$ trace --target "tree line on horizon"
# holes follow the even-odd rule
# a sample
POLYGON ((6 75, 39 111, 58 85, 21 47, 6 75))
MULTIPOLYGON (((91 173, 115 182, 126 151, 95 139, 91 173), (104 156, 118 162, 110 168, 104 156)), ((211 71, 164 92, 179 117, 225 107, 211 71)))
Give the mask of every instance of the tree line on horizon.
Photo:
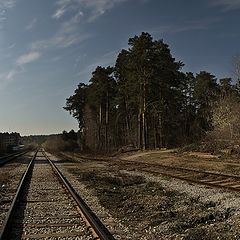
POLYGON ((239 115, 236 103, 239 103, 240 95, 239 81, 233 83, 231 78, 218 79, 206 70, 196 74, 190 72, 184 73, 181 68, 185 65, 180 61, 176 61, 172 55, 168 45, 161 40, 154 40, 150 34, 144 32, 140 35, 130 38, 128 42, 129 48, 123 50, 118 54, 115 65, 106 67, 98 66, 92 74, 89 84, 80 83, 72 96, 66 99, 65 109, 78 121, 81 146, 83 150, 98 150, 107 151, 111 149, 116 149, 122 146, 131 145, 141 149, 152 149, 177 146, 191 143, 201 140, 210 131, 217 130, 225 132, 232 138, 239 134, 240 129, 235 127, 240 118, 233 117, 231 114, 239 115), (235 105, 235 110, 230 109, 235 105))

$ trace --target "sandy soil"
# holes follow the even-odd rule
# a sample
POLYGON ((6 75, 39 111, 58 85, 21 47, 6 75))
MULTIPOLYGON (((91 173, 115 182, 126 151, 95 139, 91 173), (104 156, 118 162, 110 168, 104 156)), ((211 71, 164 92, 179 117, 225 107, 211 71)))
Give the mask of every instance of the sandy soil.
POLYGON ((234 174, 238 175, 240 172, 240 158, 236 156, 237 157, 227 157, 219 155, 215 155, 203 153, 195 152, 188 152, 180 154, 174 151, 168 150, 164 151, 150 151, 136 154, 124 155, 118 157, 123 160, 131 161, 135 163, 142 162, 144 163, 161 164, 172 166, 190 168, 201 170, 213 171, 213 172, 230 174, 234 174))

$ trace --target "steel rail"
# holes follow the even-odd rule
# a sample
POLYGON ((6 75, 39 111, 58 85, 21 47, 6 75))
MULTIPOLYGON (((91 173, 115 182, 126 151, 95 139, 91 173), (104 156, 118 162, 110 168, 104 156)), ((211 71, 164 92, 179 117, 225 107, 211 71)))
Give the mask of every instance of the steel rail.
MULTIPOLYGON (((210 182, 214 182, 214 180, 207 182, 209 181, 206 181, 196 180, 180 176, 177 176, 173 174, 169 173, 159 172, 151 170, 145 170, 146 172, 153 173, 157 173, 167 177, 171 177, 177 179, 191 183, 195 183, 195 184, 208 186, 214 188, 224 189, 233 192, 240 192, 240 184, 238 184, 239 186, 239 188, 228 186, 221 185, 216 183, 216 184, 210 182)), ((210 176, 211 176, 211 174, 207 174, 210 176)), ((234 187, 234 183, 230 185, 233 185, 234 187)))
POLYGON ((21 156, 26 154, 27 153, 29 152, 27 151, 25 151, 20 153, 14 154, 13 154, 6 156, 0 158, 0 166, 2 166, 11 161, 21 156))
POLYGON ((51 165, 54 171, 62 183, 68 191, 69 193, 74 199, 80 209, 85 220, 87 220, 88 225, 90 226, 93 232, 93 234, 97 237, 94 239, 107 240, 115 240, 115 239, 112 235, 98 218, 91 210, 84 201, 78 194, 71 185, 68 181, 63 175, 57 167, 50 159, 44 151, 43 153, 44 155, 51 165))
POLYGON ((196 169, 187 168, 179 167, 170 166, 162 164, 158 164, 158 166, 165 168, 184 171, 191 172, 193 172, 203 174, 207 174, 217 176, 227 177, 231 177, 237 179, 239 179, 240 181, 240 176, 238 175, 225 174, 209 171, 200 170, 196 169))
POLYGON ((179 171, 193 172, 199 174, 204 174, 216 176, 221 177, 227 177, 231 178, 238 179, 240 180, 240 175, 234 175, 224 173, 220 173, 206 170, 205 171, 203 170, 191 168, 178 167, 174 166, 170 166, 165 164, 153 163, 154 164, 142 162, 137 162, 126 160, 121 160, 117 159, 116 162, 120 162, 125 164, 125 167, 127 164, 135 167, 139 167, 144 170, 145 167, 150 167, 150 168, 154 167, 155 169, 159 168, 159 171, 162 167, 162 169, 166 169, 179 171), (133 165, 136 164, 138 165, 133 165))
MULTIPOLYGON (((167 164, 162 164, 156 163, 154 164, 142 162, 137 162, 126 160, 117 159, 114 161, 124 163, 125 165, 127 164, 135 166, 134 164, 137 164, 136 168, 137 167, 139 167, 144 170, 145 167, 150 167, 166 169, 180 171, 192 172, 200 174, 204 174, 221 177, 227 177, 231 178, 238 179, 240 180, 240 175, 234 175, 221 173, 210 171, 205 170, 207 171, 197 169, 180 167, 165 165, 167 164)), ((108 161, 107 159, 103 160, 105 159, 87 158, 82 158, 80 155, 79 159, 90 160, 104 161, 104 162, 108 161)))
MULTIPOLYGON (((152 173, 155 174, 160 174, 164 176, 170 177, 181 180, 191 183, 208 186, 214 188, 222 189, 233 192, 240 192, 240 177, 239 175, 235 175, 220 173, 209 171, 205 171, 197 169, 179 167, 171 166, 164 164, 160 164, 158 163, 154 164, 142 162, 136 162, 127 160, 115 159, 116 162, 124 163, 126 165, 124 166, 129 165, 134 166, 134 168, 138 168, 146 172, 152 173), (221 179, 216 180, 212 179, 213 180, 204 181, 204 178, 201 180, 192 179, 190 175, 186 177, 183 176, 190 173, 202 174, 206 175, 205 179, 206 178, 210 176, 215 177, 223 177, 222 182, 227 180, 223 178, 232 178, 232 181, 228 183, 225 185, 220 185, 225 183, 223 182, 221 184, 221 179), (164 168, 167 171, 173 170, 176 171, 180 171, 178 172, 182 173, 177 175, 172 172, 172 173, 163 172, 164 168), (153 168, 154 166, 155 170, 145 169, 146 168, 153 168), (216 181, 218 181, 216 183, 212 183, 216 181), (236 182, 233 181, 236 180, 236 182)), ((85 157, 79 156, 79 159, 88 160, 93 160, 106 162, 107 160, 108 159, 99 158, 95 158, 85 157)), ((232 162, 226 162, 229 164, 232 162)))
MULTIPOLYGON (((205 171, 197 169, 179 167, 171 166, 163 164, 154 164, 141 162, 137 162, 138 165, 143 171, 155 174, 161 174, 161 175, 177 179, 191 183, 208 186, 214 188, 222 189, 233 192, 240 192, 240 180, 240 176, 238 175, 225 174, 209 171, 205 171), (222 177, 224 182, 224 178, 232 178, 232 181, 229 181, 230 185, 221 185, 220 179, 217 179, 218 183, 212 183, 217 180, 212 179, 207 181, 203 181, 205 177, 205 179, 210 176, 215 177, 222 177), (203 179, 193 179, 193 176, 188 175, 187 177, 183 175, 185 174, 189 174, 190 173, 202 174, 206 175, 203 179), (176 175, 176 173, 172 172, 163 172, 164 168, 167 171, 177 171, 181 173, 183 174, 181 175, 176 175), (151 168, 153 167, 157 170, 145 169, 143 168, 151 168), (239 187, 233 187, 235 186, 239 186, 239 187), (234 180, 236 180, 235 184, 234 180)), ((132 161, 124 160, 120 160, 120 162, 123 162, 131 165, 135 163, 132 161)))
POLYGON ((33 168, 33 163, 36 157, 38 150, 37 150, 28 165, 27 169, 22 177, 16 193, 11 205, 4 222, 1 231, 0 236, 0 240, 8 240, 7 237, 8 236, 11 225, 13 219, 12 219, 18 203, 21 193, 23 189, 28 176, 31 171, 32 166, 33 168))
POLYGON ((3 160, 12 156, 16 155, 18 153, 11 153, 13 154, 5 155, 0 157, 0 160, 3 160))
POLYGON ((157 174, 156 173, 160 174, 164 176, 170 177, 181 180, 191 183, 199 184, 200 185, 204 185, 216 188, 224 189, 235 192, 240 192, 240 183, 238 183, 240 180, 240 176, 238 175, 223 174, 209 171, 205 171, 187 168, 180 167, 176 167, 159 164, 154 164, 156 165, 142 163, 143 166, 144 164, 144 167, 160 167, 159 169, 153 170, 149 169, 145 169, 141 166, 143 171, 144 171, 148 172, 157 174), (212 179, 204 182, 204 178, 210 177, 208 176, 218 177, 222 177, 224 182, 224 178, 231 178, 232 180, 230 185, 221 185, 221 180, 219 179, 218 178, 217 183, 212 183, 217 180, 212 179), (197 180, 192 178, 191 179, 192 175, 184 176, 185 175, 187 171, 187 174, 192 173, 202 174, 207 175, 202 179, 197 180), (171 170, 180 172, 183 175, 177 175, 173 172, 171 173, 160 171, 163 169, 167 169, 167 171, 171 170), (239 185, 239 188, 233 186, 239 185), (235 179, 237 182, 233 183, 235 179))

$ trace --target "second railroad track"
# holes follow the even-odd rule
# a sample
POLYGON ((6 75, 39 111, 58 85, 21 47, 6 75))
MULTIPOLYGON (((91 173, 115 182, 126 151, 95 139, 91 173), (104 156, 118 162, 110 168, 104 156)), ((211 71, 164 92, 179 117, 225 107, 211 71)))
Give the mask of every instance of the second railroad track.
POLYGON ((160 174, 165 176, 174 178, 192 183, 209 186, 215 188, 219 188, 224 190, 224 189, 229 191, 240 192, 240 176, 236 175, 227 174, 201 170, 189 168, 169 166, 167 165, 158 164, 154 164, 138 163, 138 167, 136 167, 142 171, 148 172, 154 174, 160 174))

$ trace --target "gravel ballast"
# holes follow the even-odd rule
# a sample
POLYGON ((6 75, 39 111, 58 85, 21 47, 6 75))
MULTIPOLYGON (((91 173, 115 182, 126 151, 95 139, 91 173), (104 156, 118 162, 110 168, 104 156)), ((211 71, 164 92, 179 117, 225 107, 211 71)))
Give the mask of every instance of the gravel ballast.
POLYGON ((0 227, 1 227, 9 209, 12 201, 14 197, 19 184, 22 177, 33 155, 33 153, 32 152, 22 156, 11 162, 6 164, 0 168, 0 173, 1 171, 0 178, 0 227))
POLYGON ((176 180, 171 178, 145 172, 141 169, 133 162, 131 168, 127 167, 123 161, 115 161, 112 159, 104 161, 80 159, 81 158, 73 159, 65 158, 61 161, 56 157, 49 155, 51 159, 55 160, 62 172, 67 176, 68 180, 72 183, 79 193, 114 235, 116 239, 144 239, 148 240, 153 239, 205 239, 240 239, 240 228, 239 224, 240 208, 240 196, 239 194, 188 183, 184 181, 176 180))
POLYGON ((17 207, 17 210, 14 214, 14 220, 11 226, 12 226, 10 239, 78 239, 93 240, 93 237, 87 228, 77 209, 76 203, 71 199, 53 171, 50 165, 42 153, 38 152, 33 168, 31 176, 27 181, 17 207))

